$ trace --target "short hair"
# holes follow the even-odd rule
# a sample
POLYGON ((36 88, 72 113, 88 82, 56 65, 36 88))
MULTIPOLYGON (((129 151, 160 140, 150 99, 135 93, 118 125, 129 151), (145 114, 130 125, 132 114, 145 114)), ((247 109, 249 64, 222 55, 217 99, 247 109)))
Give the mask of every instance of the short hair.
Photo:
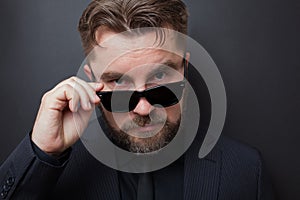
POLYGON ((131 30, 131 29, 151 27, 164 28, 169 28, 187 35, 187 26, 188 14, 187 9, 182 0, 93 0, 84 11, 79 21, 78 29, 80 33, 83 48, 86 55, 90 52, 97 43, 96 38, 96 32, 101 25, 109 28, 109 29, 118 33, 131 30))

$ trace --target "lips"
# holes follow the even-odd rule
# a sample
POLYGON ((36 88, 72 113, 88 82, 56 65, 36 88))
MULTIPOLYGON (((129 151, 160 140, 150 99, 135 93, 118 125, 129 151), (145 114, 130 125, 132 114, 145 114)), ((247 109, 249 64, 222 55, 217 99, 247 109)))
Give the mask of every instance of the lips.
POLYGON ((128 134, 134 137, 143 138, 153 137, 155 135, 163 128, 164 124, 160 123, 156 123, 158 124, 147 124, 143 126, 139 126, 131 129, 126 132, 128 134))

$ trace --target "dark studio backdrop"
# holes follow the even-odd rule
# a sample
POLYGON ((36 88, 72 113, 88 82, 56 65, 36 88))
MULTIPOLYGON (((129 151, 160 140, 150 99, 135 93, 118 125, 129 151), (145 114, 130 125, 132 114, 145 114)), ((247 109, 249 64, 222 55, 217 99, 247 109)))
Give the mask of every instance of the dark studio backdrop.
MULTIPOLYGON (((242 1, 238 0, 186 0, 190 13, 190 35, 200 43, 210 54, 219 68, 226 87, 228 102, 228 108, 227 119, 223 133, 258 148, 263 156, 272 181, 277 199, 284 200, 300 199, 300 127, 300 95, 299 91, 300 79, 300 61, 299 57, 300 47, 300 1, 267 0, 263 1, 257 0, 242 1)), ((1 92, 0 160, 1 164, 27 133, 31 130, 42 94, 64 79, 76 73, 84 57, 81 47, 79 35, 76 30, 79 17, 89 1, 85 0, 44 1, 30 0, 23 1, 17 0, 1 0, 0 5, 0 84, 1 92)))

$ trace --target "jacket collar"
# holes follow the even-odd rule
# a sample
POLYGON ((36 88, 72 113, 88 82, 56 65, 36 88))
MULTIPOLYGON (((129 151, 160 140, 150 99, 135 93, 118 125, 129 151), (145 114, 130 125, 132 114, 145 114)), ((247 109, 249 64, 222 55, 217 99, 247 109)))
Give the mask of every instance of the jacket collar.
POLYGON ((201 159, 198 156, 199 150, 201 146, 201 142, 199 140, 195 140, 191 146, 188 150, 185 155, 184 176, 184 200, 201 199, 218 199, 219 188, 221 169, 221 162, 222 154, 221 150, 215 147, 205 158, 201 159))

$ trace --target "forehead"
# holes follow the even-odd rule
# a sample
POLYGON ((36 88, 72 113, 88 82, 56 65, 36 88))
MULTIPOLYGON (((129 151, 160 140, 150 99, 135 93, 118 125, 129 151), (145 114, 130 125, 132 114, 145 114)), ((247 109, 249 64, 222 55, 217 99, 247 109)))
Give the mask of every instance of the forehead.
POLYGON ((173 53, 158 49, 143 49, 137 51, 126 53, 128 54, 123 55, 116 59, 108 65, 105 71, 119 71, 120 73, 124 73, 132 70, 139 69, 146 69, 150 70, 156 66, 164 64, 164 65, 168 65, 173 64, 172 67, 181 63, 182 59, 182 57, 173 53))
POLYGON ((97 66, 95 70, 98 71, 98 74, 102 72, 112 71, 116 71, 120 73, 125 73, 138 67, 156 64, 161 64, 173 62, 175 64, 179 64, 182 60, 183 50, 179 48, 176 43, 176 38, 172 32, 166 32, 163 44, 159 43, 156 32, 154 31, 147 32, 143 34, 132 34, 116 33, 112 31, 105 29, 101 29, 96 32, 96 38, 99 45, 94 52, 94 59, 97 66), (98 67, 101 66, 101 69, 98 67))

